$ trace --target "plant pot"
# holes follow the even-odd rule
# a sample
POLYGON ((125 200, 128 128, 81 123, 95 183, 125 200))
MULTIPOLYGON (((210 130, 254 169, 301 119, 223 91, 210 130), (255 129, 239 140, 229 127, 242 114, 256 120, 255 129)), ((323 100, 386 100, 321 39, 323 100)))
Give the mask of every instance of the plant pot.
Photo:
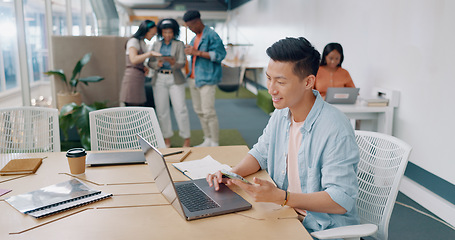
POLYGON ((60 109, 67 104, 74 102, 78 105, 81 105, 82 101, 82 100, 81 96, 79 92, 72 93, 64 92, 61 92, 57 93, 57 104, 58 110, 62 110, 60 109))

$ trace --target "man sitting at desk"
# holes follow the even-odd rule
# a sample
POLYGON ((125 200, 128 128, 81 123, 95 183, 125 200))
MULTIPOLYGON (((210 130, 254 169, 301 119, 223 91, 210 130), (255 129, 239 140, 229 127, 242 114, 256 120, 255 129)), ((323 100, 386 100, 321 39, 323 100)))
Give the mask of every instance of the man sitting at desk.
POLYGON ((319 65, 320 55, 304 37, 283 39, 275 43, 266 51, 270 59, 267 71, 267 88, 272 97, 275 110, 260 138, 247 155, 232 171, 242 176, 249 175, 266 168, 274 183, 262 179, 254 178, 252 185, 235 179, 225 180, 220 172, 206 176, 210 186, 218 188, 220 183, 232 184, 237 185, 259 202, 271 202, 292 207, 301 215, 305 216, 303 224, 309 232, 348 225, 359 224, 356 207, 358 187, 356 174, 359 155, 354 133, 349 121, 343 113, 324 101, 318 92, 313 88, 319 65))

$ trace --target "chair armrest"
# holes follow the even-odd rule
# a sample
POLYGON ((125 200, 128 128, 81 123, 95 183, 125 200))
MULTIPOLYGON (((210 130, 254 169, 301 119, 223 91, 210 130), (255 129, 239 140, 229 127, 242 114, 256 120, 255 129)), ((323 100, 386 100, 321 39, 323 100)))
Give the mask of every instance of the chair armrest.
POLYGON ((312 236, 317 238, 320 239, 327 239, 348 238, 355 238, 359 239, 360 237, 369 236, 375 233, 378 229, 377 225, 371 224, 361 224, 359 225, 354 225, 346 226, 330 229, 314 232, 311 233, 312 236))

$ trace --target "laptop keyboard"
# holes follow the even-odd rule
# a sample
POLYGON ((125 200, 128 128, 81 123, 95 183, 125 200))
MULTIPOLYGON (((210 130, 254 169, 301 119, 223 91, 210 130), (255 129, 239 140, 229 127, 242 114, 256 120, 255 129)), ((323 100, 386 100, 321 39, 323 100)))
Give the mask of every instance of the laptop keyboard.
POLYGON ((208 196, 198 187, 193 183, 185 183, 187 184, 176 185, 176 190, 179 196, 181 203, 191 212, 199 211, 204 210, 221 207, 208 196))

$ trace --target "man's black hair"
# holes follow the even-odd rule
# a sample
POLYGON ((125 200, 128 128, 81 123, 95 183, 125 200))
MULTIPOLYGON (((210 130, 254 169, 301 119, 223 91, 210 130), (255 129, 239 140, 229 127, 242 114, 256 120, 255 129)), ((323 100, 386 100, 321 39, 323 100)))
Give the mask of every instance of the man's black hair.
POLYGON ((276 42, 266 50, 267 55, 274 61, 283 62, 290 62, 294 63, 294 68, 293 70, 296 75, 302 78, 306 78, 307 76, 312 75, 316 76, 319 67, 320 59, 320 55, 318 51, 314 48, 308 40, 303 37, 295 38, 287 37, 289 38, 282 39, 276 42))
POLYGON ((194 19, 200 19, 201 16, 199 11, 195 10, 189 10, 184 14, 183 18, 184 22, 186 22, 190 21, 194 19))

